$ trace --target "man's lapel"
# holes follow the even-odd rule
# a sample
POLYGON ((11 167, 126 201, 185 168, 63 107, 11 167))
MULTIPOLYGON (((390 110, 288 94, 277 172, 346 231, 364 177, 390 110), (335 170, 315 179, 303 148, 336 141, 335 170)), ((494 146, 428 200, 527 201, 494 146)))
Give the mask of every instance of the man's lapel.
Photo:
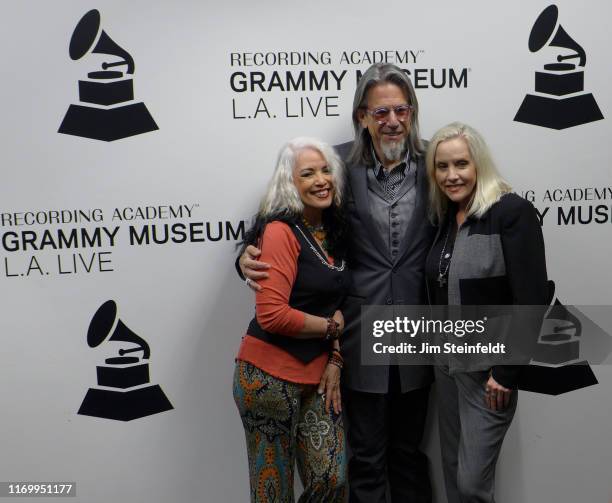
POLYGON ((365 226, 374 246, 387 261, 390 261, 389 253, 371 215, 370 210, 369 197, 367 183, 367 167, 360 165, 353 165, 351 169, 350 183, 357 211, 364 226, 365 226))

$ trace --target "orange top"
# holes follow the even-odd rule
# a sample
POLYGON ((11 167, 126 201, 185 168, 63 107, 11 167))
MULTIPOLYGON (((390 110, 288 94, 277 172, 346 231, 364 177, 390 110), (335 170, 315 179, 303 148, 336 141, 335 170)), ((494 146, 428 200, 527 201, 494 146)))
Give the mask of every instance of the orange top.
MULTIPOLYGON (((269 277, 258 281, 263 290, 256 293, 256 317, 259 324, 264 330, 290 337, 300 332, 304 325, 305 313, 290 307, 288 303, 293 285, 297 275, 297 261, 300 251, 300 244, 288 225, 274 220, 265 227, 262 240, 260 261, 270 264, 269 277)), ((305 384, 318 384, 329 357, 325 352, 306 364, 277 346, 248 335, 243 338, 236 359, 249 362, 272 376, 291 382, 305 384)))

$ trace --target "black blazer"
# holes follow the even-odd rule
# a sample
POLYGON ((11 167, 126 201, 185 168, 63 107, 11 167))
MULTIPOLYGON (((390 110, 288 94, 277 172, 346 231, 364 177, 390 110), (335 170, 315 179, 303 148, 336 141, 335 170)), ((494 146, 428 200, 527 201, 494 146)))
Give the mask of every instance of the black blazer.
MULTIPOLYGON (((453 255, 448 274, 448 304, 474 306, 523 305, 542 306, 542 316, 550 298, 547 278, 544 243, 541 227, 534 207, 531 203, 513 193, 504 194, 481 218, 468 218, 458 231, 453 250, 453 255)), ((493 367, 493 377, 501 384, 509 388, 516 388, 522 366, 500 366, 493 367)), ((534 334, 533 344, 537 342, 537 334, 542 320, 536 317, 539 310, 535 309, 526 316, 534 319, 522 320, 516 326, 529 327, 529 334, 534 334)), ((428 291, 434 287, 428 280, 428 291)), ((449 218, 454 218, 454 213, 449 211, 449 218)), ((439 230, 436 240, 441 239, 439 230)))

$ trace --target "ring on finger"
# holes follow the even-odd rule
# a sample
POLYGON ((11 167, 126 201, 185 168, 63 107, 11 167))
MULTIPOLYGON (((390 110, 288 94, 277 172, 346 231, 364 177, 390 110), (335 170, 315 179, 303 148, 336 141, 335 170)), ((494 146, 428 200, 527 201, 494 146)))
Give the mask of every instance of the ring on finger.
POLYGON ((246 278, 245 281, 246 286, 249 287, 250 287, 251 283, 251 279, 250 278, 246 278))

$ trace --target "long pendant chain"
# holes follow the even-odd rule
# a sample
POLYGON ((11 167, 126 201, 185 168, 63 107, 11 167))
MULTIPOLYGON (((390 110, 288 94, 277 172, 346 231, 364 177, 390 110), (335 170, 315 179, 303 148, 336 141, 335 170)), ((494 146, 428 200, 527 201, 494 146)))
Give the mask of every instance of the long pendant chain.
POLYGON ((341 266, 336 266, 331 264, 323 257, 301 229, 296 223, 295 226, 302 235, 309 245, 311 249, 323 264, 330 269, 338 271, 343 271, 345 267, 345 263, 344 258, 341 262, 341 266))
POLYGON ((445 240, 444 245, 441 252, 438 267, 438 276, 437 280, 441 288, 447 283, 447 275, 450 265, 452 253, 446 251, 451 229, 451 223, 449 222, 445 240), (446 260, 446 262, 444 270, 442 266, 443 260, 446 260))

